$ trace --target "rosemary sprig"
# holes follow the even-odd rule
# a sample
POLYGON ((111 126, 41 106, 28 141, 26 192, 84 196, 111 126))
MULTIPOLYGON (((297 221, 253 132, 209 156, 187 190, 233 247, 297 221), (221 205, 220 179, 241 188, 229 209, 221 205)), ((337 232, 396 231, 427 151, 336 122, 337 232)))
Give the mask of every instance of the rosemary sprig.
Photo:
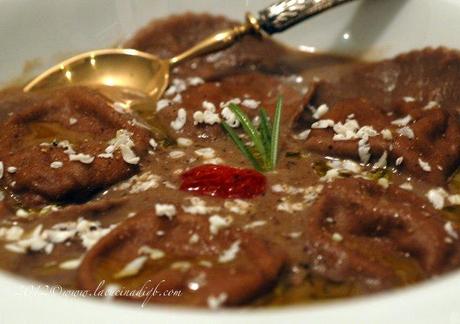
POLYGON ((278 154, 279 138, 280 130, 281 114, 282 110, 283 98, 279 97, 277 101, 275 112, 275 115, 273 123, 273 128, 271 138, 275 138, 276 140, 272 140, 271 143, 271 157, 272 168, 273 170, 276 166, 278 154))
POLYGON ((254 145, 253 147, 244 144, 235 131, 225 122, 222 123, 222 127, 228 134, 237 147, 243 154, 253 165, 256 169, 262 172, 266 172, 275 169, 278 157, 280 128, 283 98, 279 97, 276 104, 275 115, 273 119, 273 125, 271 124, 265 109, 261 108, 259 112, 260 122, 259 127, 256 127, 251 120, 242 110, 237 104, 230 104, 229 107, 241 124, 245 133, 246 133, 254 145))
POLYGON ((262 139, 266 152, 271 155, 270 153, 271 149, 271 139, 272 133, 269 120, 266 111, 262 108, 259 112, 260 124, 259 128, 262 139))

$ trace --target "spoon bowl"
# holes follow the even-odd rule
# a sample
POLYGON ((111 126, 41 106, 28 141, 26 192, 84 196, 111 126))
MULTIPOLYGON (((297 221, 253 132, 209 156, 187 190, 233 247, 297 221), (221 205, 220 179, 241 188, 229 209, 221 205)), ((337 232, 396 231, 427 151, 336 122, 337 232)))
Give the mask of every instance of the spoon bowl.
POLYGON ((169 81, 169 61, 162 60, 151 54, 131 49, 104 49, 91 51, 77 55, 54 66, 30 82, 23 90, 26 91, 73 85, 82 85, 96 87, 102 86, 119 87, 136 90, 146 94, 155 100, 159 98, 166 88, 169 81))
POLYGON ((258 18, 247 12, 245 23, 215 34, 205 39, 186 51, 168 60, 163 60, 151 54, 131 49, 105 49, 92 51, 80 54, 62 62, 46 71, 27 84, 23 91, 28 91, 51 88, 69 85, 104 86, 118 87, 126 89, 131 89, 147 94, 154 100, 159 99, 167 87, 171 68, 188 59, 229 47, 244 35, 252 33, 262 37, 262 30, 266 34, 272 34, 280 32, 305 19, 351 0, 282 0, 259 12, 258 18))

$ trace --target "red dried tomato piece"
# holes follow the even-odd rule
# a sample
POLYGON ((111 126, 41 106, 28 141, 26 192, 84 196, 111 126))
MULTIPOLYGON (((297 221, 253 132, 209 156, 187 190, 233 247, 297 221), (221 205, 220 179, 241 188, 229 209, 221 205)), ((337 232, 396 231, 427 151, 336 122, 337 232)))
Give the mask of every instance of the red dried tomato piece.
POLYGON ((254 170, 220 165, 205 164, 191 169, 182 175, 182 182, 180 190, 192 192, 201 195, 225 198, 252 198, 256 196, 261 195, 265 192, 266 186, 266 179, 264 175, 254 170))

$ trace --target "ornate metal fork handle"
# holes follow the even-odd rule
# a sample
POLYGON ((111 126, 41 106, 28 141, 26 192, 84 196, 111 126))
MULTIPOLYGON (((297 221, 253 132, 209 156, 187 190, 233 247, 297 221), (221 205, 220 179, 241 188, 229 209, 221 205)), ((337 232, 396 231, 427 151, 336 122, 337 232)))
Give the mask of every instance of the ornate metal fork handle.
POLYGON ((330 8, 347 2, 352 0, 285 0, 276 3, 259 12, 259 17, 258 22, 263 30, 270 34, 280 32, 286 29, 302 20, 322 12, 330 8))

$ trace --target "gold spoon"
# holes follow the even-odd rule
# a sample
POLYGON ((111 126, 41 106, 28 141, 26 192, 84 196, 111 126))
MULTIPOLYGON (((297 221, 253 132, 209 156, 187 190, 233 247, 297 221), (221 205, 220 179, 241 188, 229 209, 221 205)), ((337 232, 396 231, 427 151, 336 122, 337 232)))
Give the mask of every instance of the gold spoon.
POLYGON ((251 33, 261 34, 262 30, 267 34, 271 34, 282 31, 302 20, 350 0, 285 0, 277 3, 260 12, 258 20, 251 14, 247 13, 245 23, 207 38, 188 50, 168 60, 163 60, 151 54, 131 49, 123 49, 119 48, 96 50, 80 54, 58 64, 44 72, 27 84, 24 88, 25 92, 41 89, 46 89, 69 85, 104 86, 121 87, 135 90, 149 95, 153 100, 157 100, 164 92, 169 82, 169 74, 171 69, 185 60, 226 48, 244 35, 251 33))

